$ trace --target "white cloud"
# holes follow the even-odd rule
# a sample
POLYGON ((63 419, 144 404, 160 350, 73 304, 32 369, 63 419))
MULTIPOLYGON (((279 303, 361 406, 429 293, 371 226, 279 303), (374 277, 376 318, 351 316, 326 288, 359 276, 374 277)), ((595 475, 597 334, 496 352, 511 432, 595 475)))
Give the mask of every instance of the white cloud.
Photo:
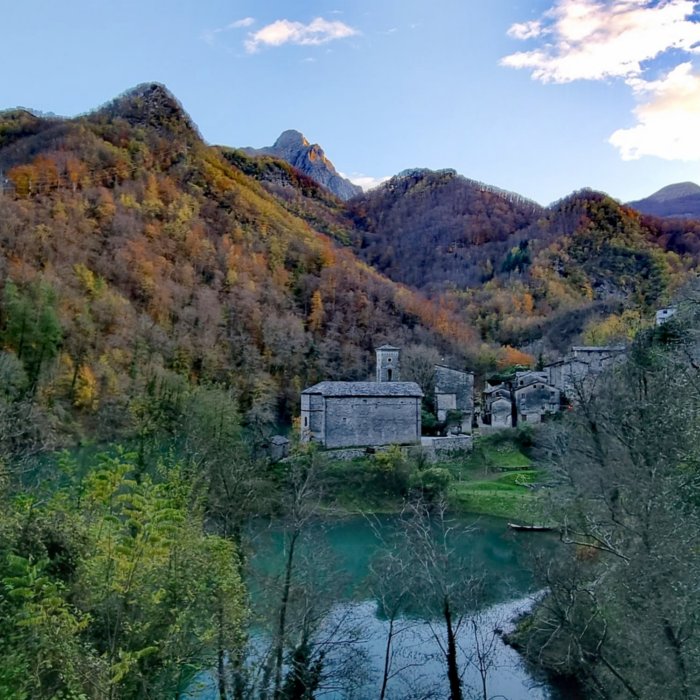
POLYGON ((654 156, 669 160, 691 161, 700 159, 700 71, 694 71, 691 63, 687 62, 676 67, 662 79, 655 81, 636 80, 633 84, 634 91, 644 100, 634 111, 638 124, 631 128, 620 129, 613 133, 608 141, 619 150, 623 160, 633 160, 645 156, 654 156))
POLYGON ((223 27, 205 31, 202 33, 201 38, 208 44, 213 45, 220 34, 237 29, 250 27, 255 23, 255 19, 251 17, 247 17, 234 21, 223 27))
POLYGON ((628 78, 642 74, 643 63, 671 49, 700 54, 700 23, 692 20, 696 2, 692 0, 663 0, 656 2, 645 0, 558 0, 554 6, 544 14, 540 20, 512 25, 508 32, 511 37, 524 40, 538 38, 544 40, 543 45, 533 50, 514 53, 501 59, 502 65, 531 70, 533 78, 545 82, 564 83, 581 79, 597 80, 612 77, 628 78))
POLYGON ((578 80, 623 79, 640 102, 634 110, 635 126, 616 130, 608 140, 626 161, 651 156, 672 160, 700 160, 700 75, 697 58, 700 54, 700 22, 696 10, 700 5, 696 0, 556 0, 554 5, 537 20, 512 25, 508 31, 510 37, 521 40, 535 40, 539 44, 534 49, 515 53, 502 58, 501 65, 530 70, 533 78, 545 83, 566 83, 578 80), (669 71, 659 79, 650 78, 649 62, 661 57, 669 71))
POLYGON ((284 19, 273 22, 250 34, 245 43, 246 50, 250 53, 254 53, 264 46, 271 47, 278 47, 288 43, 306 46, 320 45, 331 41, 349 37, 358 34, 357 30, 340 21, 330 21, 319 17, 306 24, 284 19))
POLYGON ((250 27, 251 25, 255 23, 255 19, 251 17, 247 17, 235 21, 231 23, 226 27, 229 29, 233 29, 250 27))
POLYGON ((347 178, 354 184, 360 186, 364 192, 377 187, 391 178, 389 176, 381 177, 380 178, 359 174, 351 176, 346 176, 341 174, 342 176, 347 178))
POLYGON ((542 32, 542 25, 540 21, 530 21, 528 22, 512 24, 507 33, 510 37, 521 40, 524 40, 540 36, 542 32))

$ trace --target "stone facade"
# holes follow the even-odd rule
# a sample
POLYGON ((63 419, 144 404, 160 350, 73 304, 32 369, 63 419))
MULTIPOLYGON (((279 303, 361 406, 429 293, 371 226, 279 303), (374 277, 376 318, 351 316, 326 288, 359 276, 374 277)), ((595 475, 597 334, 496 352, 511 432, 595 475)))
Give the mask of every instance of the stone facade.
POLYGON ((436 365, 434 374, 435 388, 435 402, 438 421, 444 422, 448 417, 448 411, 454 411, 460 414, 459 423, 455 426, 460 434, 471 434, 474 411, 474 373, 465 372, 440 365, 436 365))
POLYGON ((551 385, 561 391, 570 402, 575 403, 582 397, 593 391, 597 377, 606 369, 624 360, 626 355, 626 348, 622 346, 574 346, 569 357, 544 367, 551 385))
POLYGON ((301 441, 314 441, 329 449, 352 447, 413 444, 420 442, 421 428, 421 401, 423 394, 419 386, 412 382, 322 382, 303 391, 301 399, 301 441))
POLYGON ((504 428, 513 426, 512 407, 512 394, 510 388, 504 383, 493 386, 488 386, 484 391, 484 417, 486 424, 495 427, 504 428))
POLYGON ((390 345, 384 345, 376 349, 376 382, 396 382, 400 381, 400 350, 390 345))
POLYGON ((516 372, 514 395, 518 423, 540 423, 545 416, 555 414, 560 410, 561 396, 560 390, 549 384, 547 372, 531 372, 516 372))

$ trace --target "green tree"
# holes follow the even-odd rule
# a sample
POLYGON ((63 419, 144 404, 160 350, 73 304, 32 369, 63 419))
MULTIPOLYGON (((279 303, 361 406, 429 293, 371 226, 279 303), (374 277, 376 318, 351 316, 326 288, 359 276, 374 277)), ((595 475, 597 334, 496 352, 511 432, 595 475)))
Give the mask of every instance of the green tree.
POLYGON ((12 688, 12 698, 106 698, 175 697, 185 691, 198 671, 215 668, 221 647, 234 652, 243 645, 247 602, 240 574, 237 549, 232 541, 205 532, 203 509, 192 498, 191 486, 178 466, 162 467, 156 479, 144 474, 138 483, 133 477, 136 466, 134 456, 122 453, 114 457, 102 456, 84 478, 70 460, 62 460, 65 485, 41 501, 22 496, 12 501, 6 498, 0 522, 0 621, 2 625, 0 689, 12 688))
POLYGON ((31 284, 24 291, 8 279, 3 292, 3 321, 1 338, 3 343, 14 351, 25 367, 30 388, 35 388, 44 364, 52 359, 57 353, 61 341, 62 333, 57 313, 57 300, 55 291, 47 284, 41 281, 31 284))

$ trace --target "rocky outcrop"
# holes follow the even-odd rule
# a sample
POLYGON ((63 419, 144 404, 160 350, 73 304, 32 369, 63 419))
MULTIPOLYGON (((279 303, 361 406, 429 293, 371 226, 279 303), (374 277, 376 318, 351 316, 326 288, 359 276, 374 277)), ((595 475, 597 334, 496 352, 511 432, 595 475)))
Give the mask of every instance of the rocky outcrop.
POLYGON ((284 131, 272 146, 259 149, 245 148, 241 150, 250 155, 268 155, 283 159, 343 200, 347 200, 361 193, 361 188, 339 175, 332 163, 326 156, 322 148, 317 144, 311 144, 300 132, 293 130, 284 131))

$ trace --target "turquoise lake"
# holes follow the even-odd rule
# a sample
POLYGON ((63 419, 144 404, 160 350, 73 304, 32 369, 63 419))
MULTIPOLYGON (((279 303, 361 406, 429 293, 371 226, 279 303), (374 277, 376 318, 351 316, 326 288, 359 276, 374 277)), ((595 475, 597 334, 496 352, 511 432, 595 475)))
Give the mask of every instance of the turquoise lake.
MULTIPOLYGON (((314 697, 332 700, 348 699, 365 700, 379 697, 389 624, 374 594, 372 564, 387 546, 386 542, 401 524, 397 516, 384 516, 370 520, 360 517, 316 521, 307 525, 294 553, 300 572, 291 604, 300 610, 316 609, 315 638, 319 644, 339 638, 343 643, 329 642, 324 653, 329 676, 314 697)), ((482 697, 482 676, 475 651, 489 644, 487 669, 482 661, 481 670, 486 677, 488 697, 512 700, 548 700, 556 697, 545 683, 532 677, 515 651, 503 643, 492 629, 508 630, 513 620, 532 605, 537 594, 529 566, 532 555, 549 551, 557 544, 544 533, 514 533, 501 518, 463 517, 451 523, 456 533, 451 541, 455 560, 460 562, 459 576, 484 575, 486 582, 479 609, 466 615, 458 636, 458 657, 463 674, 464 698, 482 697)), ((394 637, 392 671, 385 698, 399 700, 441 698, 448 696, 441 645, 442 618, 422 608, 404 612, 394 625, 401 631, 394 637)), ((257 522, 250 532, 249 586, 255 611, 269 611, 278 599, 288 540, 284 531, 257 522)), ((251 668, 255 667, 270 635, 254 627, 251 644, 251 668)), ((212 679, 205 676, 190 696, 199 700, 219 700, 212 679)), ((295 613, 290 612, 290 626, 295 623, 295 613)))

